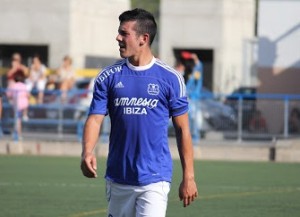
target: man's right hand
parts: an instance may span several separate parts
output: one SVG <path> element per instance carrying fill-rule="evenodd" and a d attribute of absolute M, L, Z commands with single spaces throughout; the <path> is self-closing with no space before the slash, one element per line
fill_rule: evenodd
<path fill-rule="evenodd" d="M 81 168 L 83 175 L 89 178 L 96 178 L 97 176 L 97 163 L 96 156 L 94 154 L 90 153 L 87 153 L 82 155 L 81 166 Z"/>

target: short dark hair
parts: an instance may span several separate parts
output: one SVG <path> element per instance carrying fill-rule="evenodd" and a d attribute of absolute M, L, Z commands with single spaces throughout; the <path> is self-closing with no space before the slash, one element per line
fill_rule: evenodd
<path fill-rule="evenodd" d="M 142 35 L 143 34 L 148 33 L 150 37 L 149 39 L 150 45 L 151 45 L 155 37 L 157 30 L 157 24 L 156 24 L 154 16 L 149 12 L 143 9 L 137 8 L 136 9 L 130 10 L 124 12 L 119 16 L 119 20 L 120 22 L 121 23 L 129 21 L 137 21 L 136 26 L 136 31 L 138 35 Z"/>

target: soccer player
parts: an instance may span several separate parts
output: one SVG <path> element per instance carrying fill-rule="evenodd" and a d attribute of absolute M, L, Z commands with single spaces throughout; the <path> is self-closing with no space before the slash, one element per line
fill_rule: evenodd
<path fill-rule="evenodd" d="M 104 69 L 100 72 L 95 81 L 93 98 L 91 103 L 90 110 L 84 129 L 81 168 L 84 175 L 90 178 L 97 177 L 97 167 L 96 158 L 93 151 L 98 139 L 99 132 L 104 116 L 110 114 L 111 127 L 109 150 L 105 179 L 107 187 L 108 217 L 139 217 L 143 216 L 154 217 L 165 217 L 168 197 L 172 175 L 172 161 L 168 144 L 168 121 L 171 116 L 176 132 L 177 143 L 182 165 L 183 177 L 179 189 L 179 196 L 186 208 L 197 196 L 197 188 L 194 178 L 193 149 L 188 120 L 188 105 L 183 77 L 176 71 L 153 56 L 150 46 L 155 36 L 157 28 L 156 23 L 152 14 L 142 9 L 135 9 L 121 13 L 119 17 L 120 23 L 116 39 L 118 42 L 120 55 L 123 59 Z"/>

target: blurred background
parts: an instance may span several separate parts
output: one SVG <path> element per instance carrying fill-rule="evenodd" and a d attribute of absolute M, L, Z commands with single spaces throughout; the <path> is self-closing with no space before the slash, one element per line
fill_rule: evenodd
<path fill-rule="evenodd" d="M 82 0 L 0 0 L 0 95 L 2 99 L 0 106 L 0 217 L 36 216 L 51 217 L 56 216 L 79 217 L 105 216 L 107 206 L 104 176 L 110 129 L 110 119 L 105 117 L 99 141 L 95 149 L 98 159 L 98 179 L 87 179 L 83 177 L 79 168 L 83 127 L 92 97 L 94 80 L 100 70 L 119 59 L 118 44 L 116 40 L 119 24 L 118 17 L 123 11 L 138 7 L 148 10 L 154 14 L 158 25 L 158 32 L 152 47 L 155 56 L 181 72 L 185 79 L 190 103 L 189 115 L 193 139 L 196 181 L 200 195 L 191 207 L 184 209 L 178 199 L 178 187 L 182 177 L 178 152 L 171 120 L 169 126 L 169 146 L 174 162 L 173 183 L 169 198 L 167 216 L 177 217 L 181 216 L 248 217 L 260 216 L 269 217 L 299 217 L 300 209 L 300 49 L 300 0 Z"/>
<path fill-rule="evenodd" d="M 65 140 L 80 140 L 84 121 L 92 95 L 93 79 L 101 69 L 119 59 L 119 54 L 116 40 L 119 14 L 125 10 L 138 7 L 145 8 L 153 13 L 158 23 L 159 31 L 152 47 L 155 56 L 175 68 L 177 62 L 181 61 L 185 67 L 184 76 L 187 82 L 194 72 L 189 59 L 181 57 L 183 51 L 196 54 L 202 65 L 200 72 L 201 87 L 195 114 L 192 119 L 196 122 L 199 139 L 195 140 L 195 145 L 204 141 L 265 141 L 269 142 L 282 139 L 297 138 L 300 134 L 300 87 L 299 83 L 300 65 L 300 1 L 290 0 L 151 0 L 144 1 L 131 0 L 61 0 L 0 0 L 0 81 L 3 96 L 2 129 L 2 137 L 18 141 L 38 137 L 51 139 L 58 138 Z M 18 64 L 22 65 L 26 80 L 30 77 L 35 68 L 34 61 L 37 55 L 44 74 L 44 86 L 29 88 L 29 106 L 26 114 L 22 118 L 22 137 L 16 128 L 18 116 L 15 111 L 12 97 L 8 94 L 10 78 L 9 71 L 14 68 L 14 56 L 17 52 L 21 58 Z M 106 136 L 109 131 L 109 119 L 102 131 Z M 170 123 L 170 137 L 174 134 Z M 73 75 L 62 75 L 67 70 Z"/>

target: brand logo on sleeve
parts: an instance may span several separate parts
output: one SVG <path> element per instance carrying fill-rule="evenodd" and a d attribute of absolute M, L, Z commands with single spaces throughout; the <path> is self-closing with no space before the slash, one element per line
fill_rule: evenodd
<path fill-rule="evenodd" d="M 121 66 L 117 66 L 117 67 L 110 68 L 103 71 L 101 73 L 98 77 L 97 80 L 98 78 L 100 82 L 102 82 L 106 79 L 111 75 L 117 72 L 119 72 L 123 69 L 122 68 Z"/>
<path fill-rule="evenodd" d="M 148 90 L 147 88 L 148 94 L 153 95 L 158 95 L 159 93 L 159 85 L 157 84 L 150 84 L 152 83 L 148 84 Z"/>

